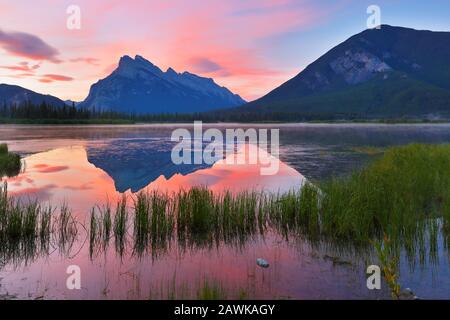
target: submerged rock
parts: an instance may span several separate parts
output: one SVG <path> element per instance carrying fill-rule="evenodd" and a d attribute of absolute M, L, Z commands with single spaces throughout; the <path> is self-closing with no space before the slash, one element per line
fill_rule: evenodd
<path fill-rule="evenodd" d="M 400 294 L 399 299 L 402 300 L 419 300 L 419 299 L 410 288 L 405 288 Z"/>
<path fill-rule="evenodd" d="M 267 268 L 269 267 L 269 263 L 265 260 L 261 258 L 258 258 L 256 261 L 257 265 L 263 268 Z"/>

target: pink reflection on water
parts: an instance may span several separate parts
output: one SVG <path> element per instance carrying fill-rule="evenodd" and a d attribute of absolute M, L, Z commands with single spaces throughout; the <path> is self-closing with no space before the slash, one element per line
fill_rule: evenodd
<path fill-rule="evenodd" d="M 358 285 L 355 279 L 364 279 L 364 275 L 355 275 L 353 270 L 345 268 L 334 268 L 330 262 L 311 257 L 311 249 L 306 245 L 299 243 L 287 243 L 284 236 L 269 234 L 262 239 L 257 238 L 248 241 L 244 247 L 237 248 L 223 244 L 216 248 L 189 248 L 185 251 L 175 245 L 155 260 L 150 254 L 142 257 L 133 256 L 131 248 L 122 259 L 111 244 L 99 257 L 90 260 L 88 236 L 87 232 L 79 234 L 73 250 L 69 257 L 62 256 L 54 249 L 49 256 L 41 257 L 29 264 L 17 267 L 9 264 L 0 270 L 2 281 L 0 293 L 6 291 L 25 299 L 42 296 L 46 298 L 123 299 L 168 299 L 173 284 L 182 291 L 187 285 L 190 298 L 195 297 L 197 288 L 202 286 L 202 281 L 208 278 L 218 282 L 229 292 L 228 298 L 236 300 L 240 289 L 246 290 L 251 298 L 277 298 L 281 297 L 304 298 L 343 298 L 349 293 L 341 288 L 352 287 L 350 297 L 367 297 L 367 290 Z M 89 163 L 85 147 L 71 147 L 35 154 L 26 158 L 26 171 L 17 177 L 8 179 L 10 194 L 23 198 L 38 199 L 58 205 L 65 201 L 78 215 L 80 221 L 85 221 L 91 208 L 108 200 L 115 201 L 121 194 L 116 191 L 113 179 L 102 170 Z M 279 160 L 279 172 L 272 176 L 261 176 L 261 163 L 249 164 L 227 164 L 227 160 L 221 160 L 208 169 L 199 170 L 183 176 L 179 174 L 167 180 L 162 175 L 145 188 L 150 191 L 172 192 L 197 186 L 207 186 L 216 193 L 225 190 L 254 190 L 283 191 L 298 187 L 306 180 L 300 173 Z M 66 286 L 66 268 L 70 265 L 79 265 L 82 271 L 82 290 L 68 290 Z M 258 257 L 265 257 L 272 266 L 268 269 L 259 268 L 255 262 Z M 248 146 L 246 150 L 252 152 L 259 151 L 253 146 Z M 49 168 L 59 168 L 64 170 L 45 170 Z"/>
<path fill-rule="evenodd" d="M 66 203 L 76 212 L 87 212 L 94 206 L 105 201 L 111 196 L 113 201 L 117 195 L 114 186 L 114 182 L 104 171 L 97 168 L 88 162 L 86 150 L 82 147 L 73 147 L 53 150 L 32 155 L 25 158 L 25 171 L 17 177 L 5 179 L 8 183 L 8 190 L 11 195 L 25 199 L 38 199 L 44 202 L 50 202 L 54 205 L 60 205 Z"/>
<path fill-rule="evenodd" d="M 85 147 L 76 147 L 62 148 L 32 155 L 25 158 L 26 170 L 18 176 L 6 179 L 10 194 L 21 198 L 36 199 L 50 202 L 54 205 L 66 203 L 77 213 L 88 213 L 92 207 L 109 201 L 113 203 L 122 195 L 115 188 L 113 179 L 104 171 L 89 162 Z M 236 191 L 252 190 L 257 191 L 262 190 L 276 192 L 282 192 L 298 188 L 304 183 L 305 179 L 301 174 L 281 161 L 252 145 L 245 145 L 238 150 L 237 155 L 255 153 L 260 153 L 260 157 L 256 163 L 228 163 L 226 159 L 218 161 L 210 168 L 198 170 L 187 175 L 177 174 L 168 179 L 162 175 L 143 189 L 150 191 L 156 190 L 165 193 L 177 192 L 181 190 L 187 190 L 195 186 L 206 186 L 214 192 L 220 192 L 225 190 Z M 269 161 L 276 161 L 279 170 L 276 175 L 261 175 L 261 168 Z M 132 195 L 130 191 L 126 191 L 126 195 Z"/>
<path fill-rule="evenodd" d="M 199 170 L 187 175 L 176 174 L 168 180 L 162 175 L 146 188 L 152 190 L 160 190 L 166 192 L 177 192 L 180 188 L 185 190 L 196 186 L 206 186 L 214 192 L 220 192 L 226 190 L 236 192 L 250 190 L 258 191 L 285 192 L 293 189 L 297 189 L 304 183 L 305 179 L 299 172 L 256 146 L 247 144 L 248 145 L 241 145 L 237 152 L 227 158 L 218 161 L 210 168 Z M 266 168 L 269 162 L 279 170 L 273 175 L 263 175 L 261 169 Z M 250 160 L 250 155 L 258 155 L 255 161 Z M 242 163 L 238 160 L 240 156 L 246 160 Z"/>

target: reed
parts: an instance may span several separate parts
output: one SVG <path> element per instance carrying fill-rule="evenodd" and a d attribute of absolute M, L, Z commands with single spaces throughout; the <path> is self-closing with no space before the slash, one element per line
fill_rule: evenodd
<path fill-rule="evenodd" d="M 9 262 L 17 264 L 23 261 L 27 262 L 42 254 L 48 253 L 49 244 L 51 232 L 50 219 L 51 209 L 42 208 L 37 202 L 23 203 L 8 196 L 8 187 L 6 182 L 0 188 L 0 266 Z"/>
<path fill-rule="evenodd" d="M 118 252 L 121 257 L 125 250 L 126 242 L 127 228 L 128 218 L 127 203 L 127 199 L 125 195 L 118 201 L 114 218 L 113 226 L 114 240 L 116 252 Z"/>

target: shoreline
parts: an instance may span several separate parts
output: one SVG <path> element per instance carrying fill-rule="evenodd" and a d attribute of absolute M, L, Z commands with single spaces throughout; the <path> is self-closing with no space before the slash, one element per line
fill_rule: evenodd
<path fill-rule="evenodd" d="M 276 121 L 270 121 L 240 122 L 232 121 L 228 122 L 222 121 L 201 121 L 205 125 L 277 125 L 288 126 L 305 125 L 309 126 L 320 125 L 377 125 L 379 126 L 384 125 L 388 126 L 399 125 L 450 125 L 450 121 L 384 121 L 383 120 L 377 121 L 350 121 L 294 121 L 290 122 Z M 0 127 L 3 126 L 160 126 L 158 125 L 165 126 L 180 125 L 184 126 L 189 125 L 193 125 L 194 121 L 190 122 L 186 121 L 175 122 L 167 121 L 163 122 L 159 121 L 152 122 L 120 120 L 82 121 L 84 120 L 76 121 L 50 121 L 52 120 L 44 121 L 38 120 L 36 121 L 22 120 L 16 121 L 4 121 L 4 119 L 0 119 Z"/>

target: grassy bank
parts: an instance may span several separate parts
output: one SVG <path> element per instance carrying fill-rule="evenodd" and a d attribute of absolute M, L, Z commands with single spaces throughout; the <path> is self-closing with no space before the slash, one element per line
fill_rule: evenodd
<path fill-rule="evenodd" d="M 3 176 L 12 176 L 16 175 L 20 172 L 21 166 L 21 159 L 19 155 L 12 153 L 9 152 L 8 147 L 6 144 L 0 144 L 0 178 Z"/>

